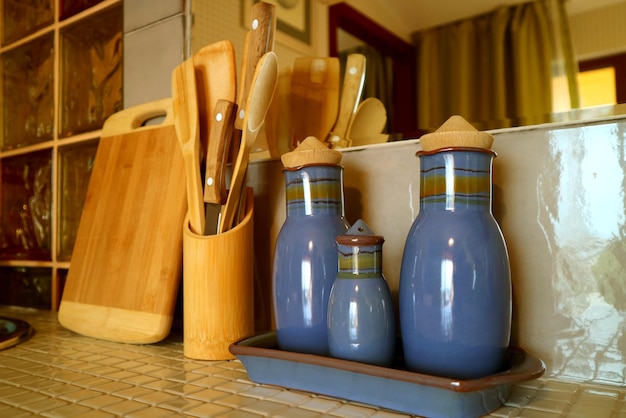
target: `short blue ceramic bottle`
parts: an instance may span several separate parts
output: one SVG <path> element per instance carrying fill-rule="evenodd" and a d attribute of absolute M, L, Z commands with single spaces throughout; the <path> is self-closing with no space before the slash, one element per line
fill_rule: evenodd
<path fill-rule="evenodd" d="M 313 164 L 291 168 L 285 168 L 284 173 L 286 188 L 286 208 L 287 216 L 277 238 L 273 263 L 273 301 L 277 336 L 279 348 L 283 350 L 324 355 L 328 355 L 327 328 L 327 312 L 329 295 L 338 270 L 336 237 L 345 233 L 349 226 L 344 216 L 343 166 L 331 164 Z"/>
<path fill-rule="evenodd" d="M 411 228 L 406 241 L 401 268 L 399 291 L 400 322 L 406 366 L 413 371 L 459 379 L 473 379 L 502 371 L 505 366 L 505 353 L 509 344 L 511 321 L 511 284 L 508 254 L 502 233 L 491 211 L 492 197 L 492 161 L 496 154 L 491 149 L 453 147 L 418 153 L 421 167 L 420 211 Z"/>
<path fill-rule="evenodd" d="M 375 235 L 362 220 L 358 220 L 345 235 L 337 236 L 339 270 L 331 291 L 328 312 L 328 339 L 330 356 L 355 361 L 389 367 L 393 362 L 396 336 L 395 316 L 391 294 L 382 272 L 382 251 L 383 237 Z"/>

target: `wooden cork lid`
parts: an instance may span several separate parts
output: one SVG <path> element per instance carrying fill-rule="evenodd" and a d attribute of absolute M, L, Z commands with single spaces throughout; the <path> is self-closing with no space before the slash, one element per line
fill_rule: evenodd
<path fill-rule="evenodd" d="M 454 147 L 465 147 L 491 149 L 493 142 L 493 136 L 485 132 L 479 131 L 475 128 L 461 116 L 454 115 L 438 128 L 435 132 L 423 135 L 419 140 L 423 151 L 431 151 L 443 148 Z"/>
<path fill-rule="evenodd" d="M 303 140 L 295 150 L 284 154 L 281 156 L 281 160 L 285 168 L 293 168 L 307 165 L 324 164 L 329 164 L 336 165 L 340 164 L 342 157 L 342 153 L 337 150 L 328 148 L 327 145 L 320 141 L 315 136 L 310 136 Z"/>

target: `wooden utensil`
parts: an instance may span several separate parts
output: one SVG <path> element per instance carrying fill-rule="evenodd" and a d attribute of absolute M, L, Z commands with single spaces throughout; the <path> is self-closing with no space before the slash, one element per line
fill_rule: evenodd
<path fill-rule="evenodd" d="M 314 136 L 319 139 L 324 140 L 328 135 L 337 117 L 339 101 L 340 67 L 339 59 L 335 57 L 331 58 L 299 57 L 295 59 L 291 84 L 291 102 L 293 122 L 293 139 L 292 144 L 294 148 L 308 136 Z"/>
<path fill-rule="evenodd" d="M 250 151 L 256 140 L 258 134 L 263 125 L 266 113 L 272 99 L 278 78 L 278 67 L 276 54 L 271 51 L 264 55 L 258 63 L 256 68 L 247 101 L 248 107 L 244 120 L 244 128 L 242 141 L 232 175 L 227 201 L 222 210 L 219 232 L 224 232 L 232 228 L 237 213 L 245 178 Z"/>
<path fill-rule="evenodd" d="M 223 99 L 232 102 L 236 102 L 237 86 L 237 71 L 234 46 L 231 41 L 225 40 L 202 47 L 193 57 L 195 71 L 197 92 L 199 123 L 199 134 L 203 152 L 206 157 L 208 146 L 208 139 L 214 118 L 217 101 Z"/>
<path fill-rule="evenodd" d="M 348 127 L 354 113 L 358 106 L 364 83 L 365 75 L 365 55 L 353 53 L 349 55 L 347 59 L 340 100 L 338 117 L 330 133 L 327 138 L 327 142 L 334 148 L 350 147 L 349 141 L 346 137 Z"/>
<path fill-rule="evenodd" d="M 70 267 L 58 313 L 59 323 L 72 331 L 88 336 L 112 341 L 142 344 L 158 342 L 168 335 L 172 321 L 182 266 L 182 236 L 181 229 L 186 211 L 183 157 L 177 140 L 172 118 L 171 99 L 168 98 L 127 109 L 112 115 L 104 124 L 77 233 Z M 142 126 L 145 121 L 165 115 L 165 119 L 160 125 Z"/>
<path fill-rule="evenodd" d="M 238 116 L 235 122 L 235 129 L 243 130 L 243 122 L 247 108 L 247 102 L 257 64 L 263 55 L 270 51 L 274 51 L 274 41 L 276 28 L 275 5 L 260 1 L 251 6 L 250 29 L 246 37 L 244 48 L 244 55 L 242 61 L 239 97 L 237 101 L 238 107 Z"/>
<path fill-rule="evenodd" d="M 205 229 L 203 195 L 200 168 L 200 151 L 198 105 L 196 92 L 195 73 L 193 58 L 186 60 L 175 68 L 172 75 L 172 101 L 174 125 L 185 163 L 185 172 L 189 218 L 191 229 L 194 233 L 203 234 Z"/>
<path fill-rule="evenodd" d="M 382 138 L 379 134 L 383 131 L 387 122 L 387 114 L 384 104 L 378 98 L 370 97 L 360 103 L 356 111 L 348 128 L 347 137 L 353 146 L 360 145 L 364 145 L 362 140 L 367 137 L 369 142 L 377 137 Z"/>
<path fill-rule="evenodd" d="M 234 126 L 234 122 L 236 115 L 236 104 L 227 100 L 219 99 L 215 107 L 215 112 L 210 123 L 212 128 L 209 136 L 205 175 L 204 200 L 206 204 L 205 235 L 209 235 L 216 234 L 218 230 L 218 224 L 222 205 L 226 203 L 227 196 L 226 183 L 226 168 L 227 156 Z"/>
<path fill-rule="evenodd" d="M 277 158 L 284 154 L 292 150 L 292 116 L 290 99 L 290 95 L 292 71 L 291 67 L 286 67 L 280 70 L 276 88 L 274 95 L 266 116 L 265 127 L 267 142 L 271 158 Z"/>

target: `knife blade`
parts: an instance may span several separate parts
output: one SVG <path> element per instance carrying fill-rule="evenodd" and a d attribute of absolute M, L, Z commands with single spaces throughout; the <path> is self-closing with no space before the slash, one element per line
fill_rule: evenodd
<path fill-rule="evenodd" d="M 235 103 L 224 99 L 219 99 L 216 104 L 214 114 L 210 124 L 211 128 L 208 141 L 208 148 L 206 158 L 206 169 L 204 193 L 204 201 L 206 202 L 205 223 L 205 235 L 213 235 L 217 233 L 222 205 L 227 201 L 225 172 L 227 158 L 233 131 L 237 105 Z"/>
<path fill-rule="evenodd" d="M 351 120 L 357 108 L 363 88 L 365 77 L 365 55 L 356 53 L 348 55 L 345 70 L 337 120 L 326 139 L 326 142 L 333 148 L 340 148 L 350 146 L 350 142 L 347 137 L 347 130 Z"/>

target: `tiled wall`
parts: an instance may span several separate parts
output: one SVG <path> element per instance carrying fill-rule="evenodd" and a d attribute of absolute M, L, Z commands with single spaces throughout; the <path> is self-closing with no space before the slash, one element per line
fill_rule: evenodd
<path fill-rule="evenodd" d="M 251 5 L 253 0 L 220 2 L 212 0 L 207 1 L 177 0 L 124 0 L 124 107 L 127 108 L 150 101 L 171 97 L 171 72 L 184 59 L 207 45 L 227 39 L 231 41 L 235 49 L 236 63 L 240 67 L 242 60 L 244 37 L 247 30 L 243 21 L 243 9 L 244 3 Z M 319 56 L 327 55 L 327 32 L 321 28 L 326 27 L 325 6 L 316 2 L 312 7 L 315 26 L 313 34 L 315 38 L 313 46 L 305 51 L 294 49 L 293 44 L 285 45 L 277 34 L 275 49 L 281 67 L 292 66 L 296 57 L 309 54 Z"/>
<path fill-rule="evenodd" d="M 244 38 L 247 29 L 245 21 L 245 10 L 253 5 L 253 0 L 221 1 L 197 1 L 192 1 L 193 26 L 191 38 L 191 49 L 193 54 L 204 46 L 226 39 L 231 41 L 235 49 L 237 66 L 241 66 L 243 50 Z M 309 55 L 316 56 L 326 56 L 328 51 L 327 16 L 327 6 L 312 0 L 311 5 L 312 33 L 312 40 L 310 46 L 292 42 L 282 33 L 276 33 L 274 49 L 279 59 L 279 66 L 282 68 L 287 66 L 291 67 L 296 57 Z M 270 3 L 276 4 L 278 2 L 269 0 Z"/>
<path fill-rule="evenodd" d="M 185 0 L 161 0 L 157 2 L 149 0 L 124 0 L 124 107 L 128 108 L 139 104 L 164 98 L 171 97 L 171 71 L 186 57 L 186 46 L 190 43 L 185 29 L 189 23 L 188 12 L 188 7 Z"/>
<path fill-rule="evenodd" d="M 502 228 L 509 250 L 514 290 L 514 320 L 513 341 L 547 362 L 547 376 L 623 386 L 626 376 L 626 198 L 626 119 L 596 123 L 524 128 L 495 132 L 494 150 L 499 154 L 494 163 L 494 213 Z M 350 223 L 361 217 L 378 233 L 385 236 L 383 270 L 396 298 L 401 258 L 407 233 L 419 209 L 419 162 L 415 154 L 419 147 L 415 140 L 344 151 L 346 211 Z M 257 312 L 270 319 L 271 263 L 273 244 L 285 217 L 282 165 L 279 161 L 254 162 L 249 171 L 257 199 L 255 221 L 258 279 L 265 296 Z"/>

